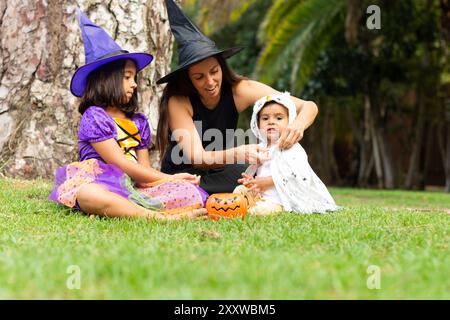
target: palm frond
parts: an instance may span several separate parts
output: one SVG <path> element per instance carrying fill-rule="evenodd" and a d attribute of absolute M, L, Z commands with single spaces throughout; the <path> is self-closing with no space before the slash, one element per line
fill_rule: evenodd
<path fill-rule="evenodd" d="M 344 25 L 340 22 L 345 12 L 345 0 L 307 0 L 302 2 L 297 2 L 296 6 L 290 8 L 290 12 L 278 24 L 278 28 L 262 52 L 257 64 L 255 72 L 263 82 L 274 83 L 283 65 L 289 62 L 291 58 L 296 60 L 291 64 L 294 68 L 298 68 L 298 72 L 292 73 L 298 75 L 299 79 L 293 79 L 296 81 L 291 81 L 292 86 L 298 90 L 313 69 L 314 66 L 321 51 L 326 47 L 330 40 L 338 31 L 343 29 Z M 274 17 L 279 15 L 273 14 Z"/>
<path fill-rule="evenodd" d="M 258 32 L 258 40 L 261 44 L 267 41 L 275 34 L 279 27 L 279 25 L 290 11 L 296 6 L 298 6 L 303 0 L 275 0 L 273 4 L 267 13 L 265 18 L 262 22 Z"/>
<path fill-rule="evenodd" d="M 233 23 L 237 22 L 242 16 L 253 4 L 257 3 L 258 0 L 241 0 L 237 6 L 235 7 L 231 13 L 230 18 L 230 22 Z"/>
<path fill-rule="evenodd" d="M 300 92 L 310 76 L 314 69 L 321 52 L 327 47 L 335 36 L 344 29 L 345 12 L 336 7 L 335 11 L 331 12 L 329 19 L 324 19 L 314 24 L 313 28 L 314 32 L 309 33 L 309 37 L 305 37 L 304 41 L 301 42 L 297 52 L 293 60 L 294 64 L 292 68 L 290 83 L 292 92 Z"/>

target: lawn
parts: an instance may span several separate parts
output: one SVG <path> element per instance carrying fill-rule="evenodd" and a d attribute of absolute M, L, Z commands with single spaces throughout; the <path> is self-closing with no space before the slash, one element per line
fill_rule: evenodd
<path fill-rule="evenodd" d="M 450 299 L 450 257 L 449 253 L 450 233 L 450 195 L 438 192 L 384 191 L 330 188 L 338 204 L 345 206 L 341 211 L 325 215 L 297 215 L 289 213 L 267 217 L 248 217 L 244 220 L 163 222 L 96 218 L 90 219 L 79 213 L 65 209 L 47 200 L 52 184 L 47 181 L 29 181 L 0 179 L 0 298 L 5 299 L 428 299 Z M 372 287 L 378 283 L 379 289 Z"/>

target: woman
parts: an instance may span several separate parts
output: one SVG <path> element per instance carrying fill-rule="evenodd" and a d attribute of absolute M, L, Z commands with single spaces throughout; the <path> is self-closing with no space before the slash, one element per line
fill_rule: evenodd
<path fill-rule="evenodd" d="M 166 83 L 159 110 L 160 114 L 157 135 L 157 145 L 162 158 L 161 170 L 166 173 L 186 172 L 201 175 L 200 186 L 209 193 L 230 192 L 237 186 L 239 178 L 247 166 L 239 163 L 258 163 L 267 159 L 266 150 L 255 144 L 226 148 L 234 138 L 227 135 L 227 129 L 236 129 L 239 114 L 263 96 L 280 93 L 265 84 L 236 75 L 227 64 L 225 59 L 241 51 L 241 46 L 220 51 L 211 40 L 202 34 L 198 28 L 190 21 L 172 0 L 166 0 L 171 29 L 178 46 L 179 66 L 176 70 L 158 80 L 157 84 Z M 297 109 L 297 118 L 281 135 L 279 145 L 282 149 L 290 147 L 301 139 L 305 130 L 313 123 L 318 111 L 315 103 L 292 97 Z M 222 137 L 221 143 L 214 142 L 217 147 L 213 150 L 205 150 L 211 143 L 211 136 L 204 133 L 211 129 L 219 130 Z"/>

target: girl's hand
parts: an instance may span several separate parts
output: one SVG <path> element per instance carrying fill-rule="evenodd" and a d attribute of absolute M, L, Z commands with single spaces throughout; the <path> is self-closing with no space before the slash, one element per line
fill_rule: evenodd
<path fill-rule="evenodd" d="M 172 175 L 172 178 L 181 180 L 185 180 L 195 184 L 199 185 L 201 177 L 197 175 L 193 175 L 188 173 L 180 173 Z"/>
<path fill-rule="evenodd" d="M 268 149 L 259 145 L 255 144 L 250 144 L 248 145 L 242 145 L 236 148 L 236 159 L 238 164 L 242 164 L 246 163 L 251 164 L 259 164 L 265 161 L 270 159 L 268 153 Z"/>
<path fill-rule="evenodd" d="M 141 182 L 137 182 L 135 185 L 136 187 L 141 188 L 150 188 L 154 186 L 154 184 L 152 183 Z"/>
<path fill-rule="evenodd" d="M 278 146 L 280 150 L 287 149 L 288 149 L 293 145 L 298 142 L 303 138 L 305 128 L 303 127 L 299 127 L 298 125 L 294 124 L 290 124 L 283 130 L 280 137 L 278 141 Z"/>

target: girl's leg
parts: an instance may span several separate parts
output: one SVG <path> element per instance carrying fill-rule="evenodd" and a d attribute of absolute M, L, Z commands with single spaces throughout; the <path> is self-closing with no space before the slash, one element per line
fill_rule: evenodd
<path fill-rule="evenodd" d="M 146 209 L 137 205 L 126 199 L 114 193 L 109 191 L 103 186 L 96 184 L 89 184 L 84 186 L 78 191 L 77 196 L 78 205 L 82 211 L 88 214 L 99 215 L 109 217 L 117 217 L 121 218 L 126 217 L 139 217 L 148 218 L 177 220 L 185 217 L 192 218 L 206 214 L 206 209 L 198 209 L 175 215 L 165 215 L 157 211 Z"/>

